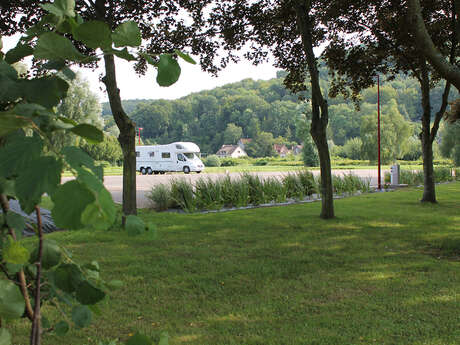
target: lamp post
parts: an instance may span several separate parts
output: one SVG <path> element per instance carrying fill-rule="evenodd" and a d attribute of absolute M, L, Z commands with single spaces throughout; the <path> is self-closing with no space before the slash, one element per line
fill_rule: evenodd
<path fill-rule="evenodd" d="M 143 128 L 141 127 L 138 128 L 139 132 L 139 146 L 141 143 L 141 130 L 143 130 Z"/>
<path fill-rule="evenodd" d="M 378 109 L 378 189 L 380 190 L 382 189 L 381 182 L 381 143 L 380 124 L 380 96 L 379 79 L 379 75 L 377 75 L 377 83 Z"/>

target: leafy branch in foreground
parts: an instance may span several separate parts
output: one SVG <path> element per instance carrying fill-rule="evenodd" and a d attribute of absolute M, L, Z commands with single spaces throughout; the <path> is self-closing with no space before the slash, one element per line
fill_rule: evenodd
<path fill-rule="evenodd" d="M 0 344 L 12 344 L 12 336 L 4 326 L 6 322 L 24 317 L 31 321 L 30 345 L 39 345 L 44 332 L 54 332 L 58 335 L 65 335 L 71 327 L 81 328 L 90 325 L 94 313 L 98 311 L 97 304 L 105 298 L 109 288 L 119 286 L 119 281 L 106 282 L 100 279 L 98 262 L 83 264 L 76 263 L 66 250 L 50 240 L 46 240 L 43 232 L 39 205 L 44 194 L 49 195 L 54 203 L 51 215 L 59 228 L 73 230 L 84 228 L 107 229 L 112 226 L 116 218 L 116 209 L 110 193 L 103 186 L 103 170 L 80 148 L 68 146 L 60 150 L 52 146 L 51 135 L 56 132 L 71 133 L 84 138 L 90 143 L 100 143 L 103 139 L 103 133 L 93 125 L 77 123 L 56 113 L 56 107 L 66 97 L 69 86 L 68 81 L 75 78 L 75 73 L 68 67 L 68 63 L 83 63 L 98 58 L 80 53 L 66 36 L 70 36 L 93 49 L 100 48 L 103 54 L 112 54 L 127 60 L 141 58 L 131 54 L 126 47 L 137 47 L 141 42 L 139 28 L 131 21 L 123 23 L 112 32 L 105 22 L 93 21 L 85 22 L 74 11 L 75 4 L 73 0 L 57 0 L 53 3 L 41 5 L 48 13 L 38 24 L 30 28 L 16 46 L 5 54 L 0 51 L 0 202 L 2 212 L 0 216 L 0 267 L 5 279 L 0 279 Z M 187 55 L 178 52 L 174 54 L 161 54 L 158 61 L 150 57 L 152 63 L 158 70 L 157 80 L 160 85 L 167 86 L 175 82 L 181 72 L 175 57 L 179 56 L 190 63 L 194 61 Z M 14 65 L 29 55 L 42 62 L 40 73 L 33 77 L 19 75 Z M 145 233 L 154 234 L 154 228 L 145 225 L 142 220 L 134 216 L 128 216 L 127 231 L 133 235 Z M 17 199 L 25 213 L 35 212 L 37 224 L 27 224 L 23 217 L 9 209 L 9 199 Z M 33 230 L 38 238 L 33 249 L 22 240 L 22 231 L 26 226 Z M 54 307 L 63 315 L 59 318 L 50 320 L 41 312 L 43 304 Z M 139 334 L 129 340 L 128 344 L 152 344 L 151 340 Z M 76 176 L 74 180 L 61 184 L 61 175 L 65 168 L 69 170 Z M 161 344 L 167 344 L 167 337 L 162 339 Z"/>

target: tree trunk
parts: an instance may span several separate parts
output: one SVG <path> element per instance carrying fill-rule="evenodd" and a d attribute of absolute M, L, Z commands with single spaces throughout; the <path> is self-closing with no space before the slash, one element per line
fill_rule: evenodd
<path fill-rule="evenodd" d="M 120 131 L 118 139 L 122 149 L 123 155 L 123 184 L 122 199 L 123 204 L 122 208 L 124 216 L 137 214 L 136 195 L 136 165 L 135 142 L 135 125 L 126 114 L 122 106 L 119 90 L 117 86 L 114 57 L 112 54 L 104 55 L 105 68 L 106 74 L 103 81 L 106 86 L 113 117 Z M 125 220 L 123 216 L 123 225 Z"/>
<path fill-rule="evenodd" d="M 123 108 L 120 95 L 120 91 L 117 85 L 115 63 L 113 54 L 104 54 L 105 71 L 106 73 L 102 80 L 106 87 L 109 99 L 111 110 L 115 121 L 120 131 L 118 139 L 122 149 L 123 155 L 123 180 L 122 203 L 123 218 L 121 219 L 124 227 L 126 215 L 137 215 L 136 192 L 136 165 L 135 142 L 135 123 L 128 117 Z M 96 19 L 101 20 L 112 26 L 112 22 L 113 18 L 109 17 L 112 13 L 112 2 L 109 3 L 110 7 L 107 9 L 107 0 L 97 0 L 93 3 L 96 15 Z"/>
<path fill-rule="evenodd" d="M 424 181 L 424 189 L 423 196 L 421 200 L 423 202 L 427 202 L 436 203 L 435 182 L 434 178 L 433 157 L 431 134 L 430 126 L 431 118 L 430 90 L 428 70 L 425 59 L 423 57 L 420 64 L 421 66 L 421 76 L 420 80 L 422 96 L 422 107 L 423 111 L 422 118 L 422 129 L 420 134 L 420 138 L 422 146 Z"/>
<path fill-rule="evenodd" d="M 328 105 L 322 94 L 319 82 L 319 75 L 316 58 L 313 51 L 312 28 L 311 20 L 309 15 L 310 11 L 311 2 L 299 0 L 296 5 L 297 21 L 298 29 L 302 39 L 303 49 L 306 56 L 310 77 L 312 93 L 312 113 L 311 128 L 310 132 L 317 148 L 319 157 L 321 173 L 321 188 L 322 208 L 320 217 L 324 219 L 334 218 L 333 191 L 332 185 L 331 164 L 327 140 L 326 130 L 328 123 Z"/>

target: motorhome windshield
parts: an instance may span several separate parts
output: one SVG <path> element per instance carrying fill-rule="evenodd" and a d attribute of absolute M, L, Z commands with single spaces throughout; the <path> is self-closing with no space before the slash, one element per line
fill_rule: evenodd
<path fill-rule="evenodd" d="M 197 156 L 196 157 L 195 153 L 184 153 L 184 154 L 188 159 L 192 160 L 196 158 Z"/>

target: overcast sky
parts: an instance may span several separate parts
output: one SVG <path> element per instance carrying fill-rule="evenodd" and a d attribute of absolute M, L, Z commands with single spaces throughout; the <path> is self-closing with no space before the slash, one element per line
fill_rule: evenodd
<path fill-rule="evenodd" d="M 183 60 L 179 61 L 182 68 L 182 73 L 177 83 L 167 88 L 158 86 L 156 82 L 156 72 L 154 68 L 150 66 L 146 76 L 138 76 L 132 68 L 133 64 L 121 59 L 116 58 L 117 79 L 121 97 L 123 100 L 132 99 L 174 99 L 182 97 L 194 92 L 211 89 L 225 84 L 239 81 L 247 78 L 268 80 L 276 77 L 276 69 L 269 64 L 254 66 L 244 60 L 237 64 L 229 64 L 225 70 L 221 71 L 217 77 L 213 77 L 209 74 L 202 71 L 199 65 L 192 65 L 185 62 Z M 104 85 L 99 80 L 99 76 L 103 72 L 103 68 L 99 68 L 94 71 L 87 69 L 80 69 L 83 76 L 89 81 L 92 91 L 98 95 L 101 102 L 107 101 L 107 97 Z M 14 47 L 19 39 L 19 34 L 11 37 L 3 37 L 4 46 L 3 53 Z M 71 68 L 75 71 L 78 70 L 75 66 Z M 99 64 L 103 67 L 103 62 Z"/>
<path fill-rule="evenodd" d="M 182 73 L 177 83 L 169 87 L 160 87 L 156 82 L 156 70 L 150 66 L 146 76 L 138 76 L 134 71 L 132 67 L 132 63 L 116 58 L 117 80 L 120 90 L 120 95 L 123 100 L 132 99 L 174 99 L 182 97 L 194 92 L 211 89 L 225 84 L 239 81 L 247 78 L 268 80 L 276 77 L 276 69 L 269 64 L 255 66 L 243 60 L 237 64 L 230 65 L 224 70 L 219 73 L 218 77 L 213 77 L 209 74 L 202 71 L 199 65 L 192 65 L 183 61 L 179 61 L 182 69 Z M 97 93 L 101 101 L 106 101 L 107 97 L 105 91 L 100 90 L 101 87 L 105 90 L 98 78 L 103 68 L 99 68 L 96 72 L 86 69 L 81 71 L 85 78 L 89 81 L 93 91 Z"/>

